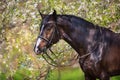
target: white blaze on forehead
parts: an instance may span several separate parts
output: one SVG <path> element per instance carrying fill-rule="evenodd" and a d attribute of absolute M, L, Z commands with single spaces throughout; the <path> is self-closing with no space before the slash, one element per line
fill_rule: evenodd
<path fill-rule="evenodd" d="M 38 38 L 36 43 L 35 50 L 36 54 L 37 53 L 39 49 L 38 48 L 42 40 L 41 38 Z M 43 24 L 41 28 L 40 34 L 40 36 L 43 31 L 44 26 Z"/>
<path fill-rule="evenodd" d="M 37 48 L 41 42 L 41 38 L 40 37 L 37 39 L 36 46 Z M 43 31 L 44 26 L 43 24 L 41 28 L 40 35 L 41 35 Z"/>
<path fill-rule="evenodd" d="M 40 36 L 43 31 L 44 27 L 44 26 L 43 24 L 41 27 Z"/>

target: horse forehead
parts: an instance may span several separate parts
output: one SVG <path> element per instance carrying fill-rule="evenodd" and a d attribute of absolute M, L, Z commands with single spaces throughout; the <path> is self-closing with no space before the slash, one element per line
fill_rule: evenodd
<path fill-rule="evenodd" d="M 41 29 L 43 26 L 44 28 L 46 24 L 54 24 L 55 22 L 48 18 L 50 17 L 48 16 L 42 20 L 41 25 Z"/>
<path fill-rule="evenodd" d="M 52 23 L 54 23 L 54 21 L 50 20 L 46 20 L 48 21 L 42 21 L 42 23 L 40 24 L 44 25 Z"/>

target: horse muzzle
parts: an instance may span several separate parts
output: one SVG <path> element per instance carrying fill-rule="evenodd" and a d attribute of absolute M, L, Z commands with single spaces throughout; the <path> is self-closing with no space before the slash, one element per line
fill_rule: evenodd
<path fill-rule="evenodd" d="M 46 51 L 48 49 L 46 47 L 42 48 L 36 47 L 35 46 L 34 51 L 36 54 L 37 55 L 38 55 Z"/>

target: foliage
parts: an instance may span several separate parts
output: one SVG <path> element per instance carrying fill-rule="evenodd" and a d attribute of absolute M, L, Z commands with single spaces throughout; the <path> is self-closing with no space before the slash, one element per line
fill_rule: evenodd
<path fill-rule="evenodd" d="M 45 60 L 40 56 L 36 56 L 34 52 L 33 51 L 34 44 L 37 36 L 39 32 L 39 27 L 41 19 L 37 10 L 39 8 L 42 13 L 47 14 L 54 11 L 53 10 L 53 9 L 57 10 L 58 15 L 59 14 L 70 14 L 78 16 L 83 18 L 97 25 L 97 24 L 104 27 L 104 26 L 108 28 L 110 27 L 111 30 L 118 32 L 120 32 L 120 1 L 118 0 L 0 0 L 0 51 L 0 80 L 12 79 L 17 80 L 30 80 L 42 79 L 44 80 L 45 78 L 48 79 L 49 77 L 49 72 L 48 74 L 49 67 Z M 72 61 L 73 55 L 75 55 L 75 51 L 71 49 L 68 44 L 62 41 L 60 41 L 60 43 L 53 46 L 52 48 L 55 53 L 56 53 L 57 57 L 52 56 L 56 62 L 62 65 L 67 64 L 65 65 L 70 65 Z M 49 66 L 53 69 L 54 67 Z M 67 51 L 65 50 L 68 49 Z"/>
<path fill-rule="evenodd" d="M 51 72 L 49 74 L 50 78 L 49 76 L 47 80 L 84 80 L 84 76 L 83 72 L 78 68 L 80 67 L 76 68 L 64 67 L 66 68 L 60 68 L 59 72 L 58 70 L 51 70 Z M 120 78 L 120 76 L 114 76 L 116 77 L 112 77 L 111 80 L 119 80 Z M 60 77 L 59 78 L 59 76 L 60 76 Z"/>

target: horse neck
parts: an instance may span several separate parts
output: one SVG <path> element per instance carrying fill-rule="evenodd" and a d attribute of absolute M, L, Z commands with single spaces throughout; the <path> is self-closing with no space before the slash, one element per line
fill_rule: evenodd
<path fill-rule="evenodd" d="M 61 32 L 62 38 L 63 39 L 70 45 L 72 46 L 72 49 L 73 47 L 78 54 L 79 52 L 79 55 L 83 55 L 87 53 L 86 52 L 85 47 L 86 49 L 86 43 L 85 38 L 86 38 L 88 33 L 85 31 L 88 29 L 81 27 L 83 26 L 76 26 L 70 23 L 69 21 L 65 20 L 66 21 L 62 21 L 62 22 L 58 24 Z"/>

